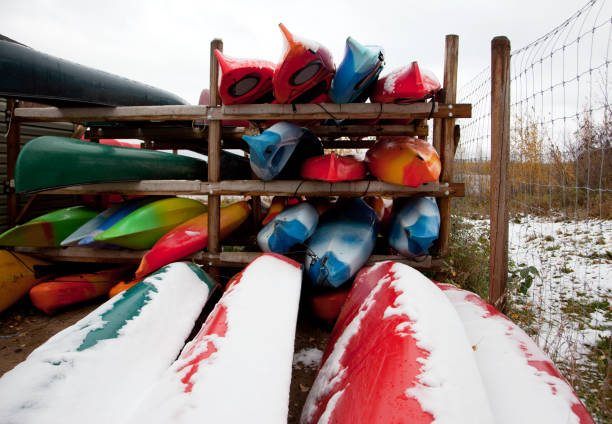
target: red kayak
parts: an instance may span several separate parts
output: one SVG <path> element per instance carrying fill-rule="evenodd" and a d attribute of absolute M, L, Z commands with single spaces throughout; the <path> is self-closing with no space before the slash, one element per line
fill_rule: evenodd
<path fill-rule="evenodd" d="M 342 307 L 344 304 L 349 293 L 349 289 L 342 289 L 340 290 L 313 296 L 311 303 L 312 310 L 315 315 L 322 320 L 330 324 L 334 322 L 339 315 Z"/>
<path fill-rule="evenodd" d="M 224 105 L 241 104 L 266 103 L 270 103 L 274 100 L 272 79 L 276 65 L 271 62 L 263 60 L 247 59 L 236 59 L 225 56 L 219 50 L 215 50 L 215 54 L 219 62 L 221 69 L 221 77 L 219 85 L 219 94 Z"/>
<path fill-rule="evenodd" d="M 135 275 L 137 279 L 141 279 L 165 265 L 177 261 L 207 247 L 208 235 L 208 214 L 204 213 L 185 222 L 172 230 L 156 242 L 149 252 L 143 257 Z M 227 237 L 243 223 L 250 213 L 251 209 L 246 200 L 221 208 L 220 213 L 220 239 Z"/>
<path fill-rule="evenodd" d="M 365 178 L 366 170 L 365 164 L 352 156 L 341 156 L 333 152 L 326 155 L 309 158 L 302 164 L 301 174 L 304 179 L 311 180 L 319 180 L 331 182 L 361 180 Z"/>
<path fill-rule="evenodd" d="M 92 273 L 74 275 L 57 278 L 51 281 L 42 283 L 33 287 L 30 291 L 30 297 L 34 305 L 39 309 L 48 314 L 52 314 L 61 308 L 107 294 L 111 288 L 121 280 L 129 276 L 133 268 L 131 265 L 118 268 Z"/>
<path fill-rule="evenodd" d="M 335 67 L 331 54 L 328 49 L 317 43 L 306 39 L 299 38 L 290 33 L 281 22 L 280 27 L 287 42 L 282 60 L 276 67 L 273 78 L 274 94 L 277 102 L 282 104 L 291 103 L 320 103 L 329 101 L 328 93 L 335 71 Z"/>
<path fill-rule="evenodd" d="M 408 65 L 394 71 L 377 81 L 372 94 L 370 98 L 373 103 L 409 103 L 425 99 L 431 97 L 440 90 L 441 86 L 439 81 L 431 71 L 419 68 L 418 63 L 415 61 Z"/>

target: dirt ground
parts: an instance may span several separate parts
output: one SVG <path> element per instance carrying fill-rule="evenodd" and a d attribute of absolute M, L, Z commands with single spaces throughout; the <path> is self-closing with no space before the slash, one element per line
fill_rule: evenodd
<path fill-rule="evenodd" d="M 0 376 L 11 369 L 19 363 L 26 359 L 29 353 L 59 331 L 73 324 L 93 310 L 103 302 L 104 298 L 92 301 L 69 308 L 51 317 L 36 309 L 27 298 L 22 300 L 4 312 L 0 314 Z M 288 423 L 298 423 L 303 405 L 316 375 L 316 368 L 294 367 L 291 384 Z M 330 334 L 313 320 L 307 313 L 303 313 L 301 308 L 296 332 L 295 347 L 296 353 L 305 348 L 317 348 L 323 351 Z M 204 315 L 196 325 L 196 329 L 200 327 L 199 323 L 203 322 Z M 210 307 L 204 310 L 204 314 L 210 311 Z"/>

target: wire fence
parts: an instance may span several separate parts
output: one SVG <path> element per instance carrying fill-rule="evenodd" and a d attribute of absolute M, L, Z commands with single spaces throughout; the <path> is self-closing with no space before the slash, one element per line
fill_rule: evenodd
<path fill-rule="evenodd" d="M 510 314 L 526 328 L 555 361 L 600 422 L 612 422 L 610 345 L 612 325 L 612 120 L 610 113 L 610 55 L 612 48 L 612 1 L 592 0 L 551 31 L 511 54 L 511 154 L 509 167 L 510 181 Z M 490 69 L 486 68 L 458 91 L 460 102 L 473 104 L 473 118 L 462 123 L 461 140 L 455 159 L 455 179 L 466 184 L 466 197 L 459 205 L 459 213 L 485 228 L 488 224 L 490 153 Z"/>

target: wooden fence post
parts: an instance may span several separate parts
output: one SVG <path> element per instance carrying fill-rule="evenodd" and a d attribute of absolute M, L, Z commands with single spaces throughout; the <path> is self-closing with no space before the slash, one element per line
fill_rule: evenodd
<path fill-rule="evenodd" d="M 491 195 L 490 204 L 490 268 L 489 301 L 500 310 L 504 307 L 508 274 L 508 233 L 509 167 L 510 145 L 510 41 L 503 36 L 493 38 L 491 45 L 491 174 L 490 191 Z"/>
<path fill-rule="evenodd" d="M 17 101 L 13 99 L 8 99 L 7 104 L 7 109 L 10 115 L 8 123 L 9 127 L 6 138 L 7 148 L 7 184 L 13 183 L 15 176 L 15 167 L 20 148 L 20 122 L 15 117 L 15 109 L 17 106 Z M 7 210 L 8 226 L 13 227 L 16 223 L 18 212 L 18 197 L 13 186 L 7 186 Z"/>

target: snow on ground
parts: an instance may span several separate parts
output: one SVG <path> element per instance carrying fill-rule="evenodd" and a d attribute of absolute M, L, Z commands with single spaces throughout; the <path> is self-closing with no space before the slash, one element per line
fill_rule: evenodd
<path fill-rule="evenodd" d="M 321 361 L 323 355 L 323 351 L 316 348 L 305 348 L 294 354 L 293 361 L 293 368 L 310 368 L 314 369 L 318 367 Z"/>

